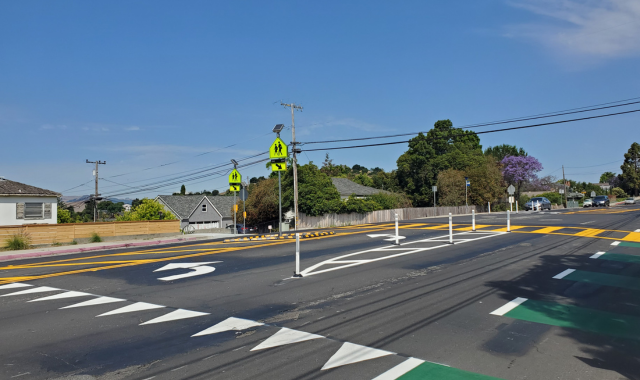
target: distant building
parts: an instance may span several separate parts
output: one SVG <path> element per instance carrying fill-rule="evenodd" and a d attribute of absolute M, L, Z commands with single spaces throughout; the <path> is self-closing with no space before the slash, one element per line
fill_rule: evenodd
<path fill-rule="evenodd" d="M 127 212 L 131 211 L 131 209 L 132 205 L 128 204 L 124 203 L 126 204 L 123 204 L 123 208 L 125 212 Z"/>
<path fill-rule="evenodd" d="M 362 198 L 376 194 L 381 193 L 390 194 L 390 192 L 358 184 L 346 178 L 336 177 L 332 177 L 331 179 L 334 185 L 338 191 L 342 200 L 348 199 L 353 193 L 358 198 Z"/>
<path fill-rule="evenodd" d="M 50 224 L 57 224 L 57 200 L 60 194 L 52 191 L 5 179 L 0 176 L 0 225 Z"/>
<path fill-rule="evenodd" d="M 185 195 L 160 195 L 155 200 L 161 204 L 169 211 L 173 213 L 181 222 L 181 229 L 191 225 L 196 229 L 226 228 L 229 225 L 233 225 L 233 215 L 232 211 L 234 197 L 228 196 Z"/>
<path fill-rule="evenodd" d="M 597 183 L 593 185 L 599 186 L 602 190 L 606 191 L 610 191 L 611 187 L 612 186 L 608 183 Z"/>

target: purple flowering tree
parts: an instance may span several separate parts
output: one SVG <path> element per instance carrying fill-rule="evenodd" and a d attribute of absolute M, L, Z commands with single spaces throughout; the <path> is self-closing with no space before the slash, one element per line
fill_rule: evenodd
<path fill-rule="evenodd" d="M 506 156 L 500 163 L 504 166 L 502 171 L 505 181 L 516 186 L 516 199 L 519 199 L 521 190 L 524 183 L 537 179 L 536 173 L 540 172 L 543 168 L 540 162 L 535 157 L 529 156 Z"/>

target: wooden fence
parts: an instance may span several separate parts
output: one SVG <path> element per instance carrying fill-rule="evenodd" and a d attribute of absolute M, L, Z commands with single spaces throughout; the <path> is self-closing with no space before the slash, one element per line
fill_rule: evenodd
<path fill-rule="evenodd" d="M 451 213 L 454 215 L 469 214 L 474 210 L 476 210 L 476 206 L 460 206 L 456 207 L 443 207 L 405 208 L 375 211 L 362 214 L 358 213 L 344 214 L 326 214 L 322 216 L 312 217 L 300 212 L 299 228 L 324 228 L 340 226 L 355 225 L 382 222 L 390 222 L 395 220 L 395 215 L 397 212 L 399 220 L 407 220 L 437 216 L 445 216 Z"/>
<path fill-rule="evenodd" d="M 66 224 L 38 224 L 19 226 L 0 226 L 0 244 L 13 235 L 23 232 L 29 234 L 31 240 L 31 244 L 37 245 L 59 243 L 68 243 L 76 239 L 91 237 L 94 232 L 102 237 L 144 235 L 171 233 L 180 233 L 180 220 L 158 220 L 156 221 L 114 222 Z"/>

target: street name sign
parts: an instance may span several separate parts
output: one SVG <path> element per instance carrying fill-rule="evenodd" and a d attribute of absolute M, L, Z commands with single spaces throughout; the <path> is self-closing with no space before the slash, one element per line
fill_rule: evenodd
<path fill-rule="evenodd" d="M 287 157 L 288 157 L 288 148 L 286 144 L 278 137 L 277 137 L 269 149 L 270 159 L 283 159 Z"/>
<path fill-rule="evenodd" d="M 234 168 L 230 174 L 229 175 L 229 184 L 240 184 L 242 180 L 242 177 L 240 173 Z"/>

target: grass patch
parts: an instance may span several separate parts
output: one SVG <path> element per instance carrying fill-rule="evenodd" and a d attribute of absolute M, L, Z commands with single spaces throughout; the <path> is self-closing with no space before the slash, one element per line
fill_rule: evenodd
<path fill-rule="evenodd" d="M 77 245 L 78 243 L 75 239 L 69 244 L 72 245 Z"/>
<path fill-rule="evenodd" d="M 52 246 L 62 246 L 63 244 L 59 242 L 55 241 L 52 243 Z"/>
<path fill-rule="evenodd" d="M 5 240 L 5 244 L 4 248 L 7 250 L 23 250 L 31 248 L 31 237 L 25 230 L 20 232 L 13 235 L 9 238 Z"/>
<path fill-rule="evenodd" d="M 90 242 L 93 243 L 103 242 L 102 241 L 102 239 L 98 233 L 94 232 L 93 232 L 90 238 Z"/>

